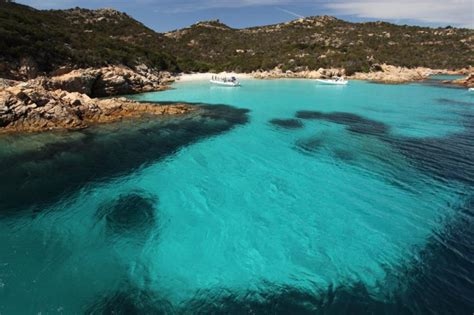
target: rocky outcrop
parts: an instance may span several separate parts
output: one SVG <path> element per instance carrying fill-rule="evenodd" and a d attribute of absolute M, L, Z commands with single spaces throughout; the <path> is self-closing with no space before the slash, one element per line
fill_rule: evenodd
<path fill-rule="evenodd" d="M 110 122 L 129 117 L 141 117 L 145 115 L 176 115 L 188 113 L 194 111 L 196 107 L 181 104 L 160 106 L 162 105 L 140 103 L 122 98 L 100 99 L 93 99 L 86 95 L 76 92 L 69 92 L 62 90 L 48 90 L 41 86 L 36 86 L 29 83 L 22 83 L 16 86 L 0 89 L 0 132 L 19 131 L 39 131 L 55 129 L 75 129 L 84 128 L 94 123 Z"/>
<path fill-rule="evenodd" d="M 171 75 L 166 72 L 159 72 L 149 68 L 144 65 L 140 65 L 133 69 L 123 66 L 111 66 L 99 68 L 76 69 L 61 75 L 50 77 L 52 78 L 40 78 L 36 80 L 40 85 L 49 90 L 61 89 L 70 92 L 76 92 L 86 94 L 91 97 L 100 97 L 156 91 L 166 89 L 165 85 L 172 81 Z"/>
<path fill-rule="evenodd" d="M 36 77 L 37 76 L 39 72 L 37 63 L 33 58 L 29 57 L 25 57 L 20 60 L 20 66 L 18 71 L 21 77 L 28 79 L 32 79 Z"/>
<path fill-rule="evenodd" d="M 16 80 L 29 80 L 35 78 L 40 74 L 39 67 L 35 59 L 28 57 L 24 57 L 14 60 L 9 60 L 5 59 L 0 55 L 0 74 L 2 78 Z"/>
<path fill-rule="evenodd" d="M 85 9 L 76 7 L 71 9 L 65 10 L 65 17 L 69 20 L 74 24 L 83 23 L 87 25 L 102 23 L 109 23 L 118 24 L 120 20 L 131 19 L 126 13 L 123 13 L 111 8 L 104 8 L 93 10 Z"/>
<path fill-rule="evenodd" d="M 261 70 L 251 73 L 252 76 L 257 79 L 267 79 L 290 78 L 301 78 L 312 79 L 329 78 L 333 76 L 343 76 L 346 70 L 337 68 L 325 69 L 321 68 L 316 71 L 314 70 L 307 70 L 295 72 L 291 71 L 283 71 L 281 68 L 277 67 L 272 70 L 268 71 L 261 71 Z"/>
<path fill-rule="evenodd" d="M 474 86 L 474 73 L 470 73 L 467 77 L 462 79 L 452 81 L 448 82 L 451 83 L 455 84 L 469 88 L 473 88 Z"/>
<path fill-rule="evenodd" d="M 443 69 L 433 69 L 420 67 L 414 68 L 409 68 L 383 64 L 374 64 L 370 72 L 356 72 L 355 74 L 348 76 L 349 79 L 356 80 L 364 80 L 385 83 L 403 83 L 423 80 L 427 79 L 430 75 L 439 74 L 463 74 L 471 72 L 470 69 L 451 70 Z M 277 67 L 269 71 L 260 71 L 252 72 L 251 74 L 254 78 L 261 79 L 295 78 L 316 79 L 321 79 L 330 78 L 334 76 L 346 76 L 346 69 L 336 68 L 325 69 L 321 68 L 316 71 L 312 70 L 307 70 L 295 72 L 291 71 L 283 71 L 281 68 Z M 466 86 L 470 86 L 469 80 L 462 80 L 454 81 L 453 83 Z"/>
<path fill-rule="evenodd" d="M 390 65 L 383 64 L 375 66 L 378 71 L 373 71 L 365 73 L 359 72 L 356 73 L 349 78 L 359 80 L 366 80 L 387 83 L 402 83 L 406 82 L 422 80 L 426 78 L 432 74 L 432 70 L 427 68 L 417 68 L 411 69 L 403 67 L 399 67 Z"/>
<path fill-rule="evenodd" d="M 1 89 L 9 87 L 16 85 L 20 83 L 20 81 L 11 80 L 0 78 L 0 89 Z"/>
<path fill-rule="evenodd" d="M 367 73 L 358 72 L 348 78 L 358 80 L 365 80 L 386 83 L 401 83 L 424 80 L 428 78 L 430 75 L 441 74 L 461 74 L 467 71 L 466 69 L 455 71 L 448 70 L 444 69 L 433 69 L 421 67 L 413 68 L 400 67 L 386 64 L 379 65 L 374 65 L 372 69 L 376 71 L 367 72 Z"/>

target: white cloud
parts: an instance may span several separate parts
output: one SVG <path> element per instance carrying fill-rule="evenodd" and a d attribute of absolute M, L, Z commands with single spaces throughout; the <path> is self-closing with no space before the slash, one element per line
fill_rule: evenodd
<path fill-rule="evenodd" d="M 336 15 L 352 15 L 363 18 L 399 20 L 413 20 L 430 23 L 436 23 L 468 26 L 472 27 L 474 23 L 474 0 L 358 0 L 183 0 L 179 1 L 159 0 L 148 0 L 159 5 L 165 3 L 174 9 L 175 12 L 184 11 L 192 11 L 215 8 L 229 8 L 259 6 L 292 6 L 297 7 L 303 5 L 307 7 L 312 5 L 314 9 L 309 15 L 315 14 L 322 9 L 330 10 Z"/>
<path fill-rule="evenodd" d="M 323 11 L 337 16 L 348 15 L 364 18 L 387 20 L 406 20 L 445 25 L 449 24 L 474 28 L 474 0 L 18 0 L 20 2 L 40 8 L 61 8 L 75 6 L 109 6 L 119 8 L 130 8 L 134 6 L 148 6 L 161 12 L 176 13 L 191 12 L 210 9 L 227 8 L 227 9 L 243 7 L 262 6 L 285 6 L 285 13 L 288 9 L 297 10 L 303 6 L 308 15 L 316 15 Z"/>
<path fill-rule="evenodd" d="M 288 10 L 278 7 L 276 9 L 280 11 L 291 15 L 298 18 L 303 18 L 305 17 L 295 12 Z"/>
<path fill-rule="evenodd" d="M 214 8 L 228 8 L 258 6 L 275 6 L 284 5 L 297 7 L 303 5 L 307 8 L 311 5 L 314 9 L 310 11 L 309 15 L 316 15 L 322 9 L 327 12 L 328 10 L 334 15 L 352 15 L 361 18 L 366 18 L 386 20 L 409 20 L 435 24 L 449 24 L 473 28 L 474 26 L 474 0 L 359 0 L 252 0 L 204 0 L 200 1 L 186 0 L 173 4 L 174 12 L 186 12 Z M 162 1 L 156 0 L 157 4 Z"/>
<path fill-rule="evenodd" d="M 372 1 L 357 1 L 345 1 L 328 3 L 326 7 L 333 10 L 335 13 L 343 15 L 353 15 L 362 18 L 384 19 L 397 20 L 402 19 L 413 20 L 430 23 L 459 25 L 472 28 L 474 25 L 474 0 L 424 0 L 418 1 L 408 0 L 388 1 L 390 0 Z"/>
<path fill-rule="evenodd" d="M 296 0 L 295 1 L 285 0 L 183 0 L 179 2 L 171 1 L 164 0 L 164 1 L 157 0 L 155 3 L 161 7 L 168 7 L 169 11 L 176 13 L 183 12 L 190 12 L 209 9 L 229 8 L 237 8 L 257 6 L 271 6 L 293 4 L 297 5 L 303 3 L 316 3 L 316 1 L 304 0 L 300 1 Z"/>

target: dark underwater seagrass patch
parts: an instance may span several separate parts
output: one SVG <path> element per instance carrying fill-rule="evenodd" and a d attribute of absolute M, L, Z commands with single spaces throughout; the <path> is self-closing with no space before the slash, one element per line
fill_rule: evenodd
<path fill-rule="evenodd" d="M 351 132 L 361 134 L 373 135 L 382 136 L 386 136 L 389 132 L 389 126 L 381 122 L 367 118 L 361 116 L 356 114 L 343 112 L 335 112 L 325 113 L 317 111 L 299 111 L 295 114 L 297 118 L 311 120 L 320 120 L 345 125 L 347 129 Z"/>
<path fill-rule="evenodd" d="M 42 211 L 54 202 L 65 199 L 85 185 L 89 185 L 128 174 L 139 168 L 174 154 L 181 148 L 228 131 L 237 126 L 245 124 L 249 121 L 248 110 L 225 105 L 195 105 L 202 108 L 199 114 L 168 119 L 154 119 L 126 121 L 109 125 L 98 126 L 83 130 L 64 134 L 60 141 L 56 141 L 43 145 L 41 149 L 11 150 L 11 153 L 0 156 L 0 178 L 9 180 L 0 180 L 0 216 L 20 214 L 21 210 Z M 27 139 L 33 135 L 15 135 Z"/>
<path fill-rule="evenodd" d="M 299 119 L 272 119 L 268 122 L 271 124 L 278 127 L 288 129 L 296 129 L 303 128 L 304 126 L 303 122 Z"/>
<path fill-rule="evenodd" d="M 102 204 L 98 209 L 96 214 L 98 219 L 101 220 L 104 218 L 107 232 L 117 233 L 119 234 L 125 232 L 138 232 L 151 229 L 157 222 L 157 212 L 158 198 L 143 191 L 133 191 L 126 194 L 121 194 L 115 199 Z"/>
<path fill-rule="evenodd" d="M 87 307 L 85 314 L 113 314 L 122 315 L 155 314 L 175 314 L 171 303 L 166 300 L 156 296 L 150 291 L 136 287 L 127 283 L 122 283 L 118 289 L 107 292 L 101 295 Z"/>

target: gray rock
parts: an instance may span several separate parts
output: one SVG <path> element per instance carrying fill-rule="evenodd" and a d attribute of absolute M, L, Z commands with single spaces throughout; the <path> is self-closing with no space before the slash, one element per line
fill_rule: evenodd
<path fill-rule="evenodd" d="M 9 107 L 5 106 L 0 106 L 0 115 L 6 114 L 6 113 L 10 112 L 10 111 Z"/>

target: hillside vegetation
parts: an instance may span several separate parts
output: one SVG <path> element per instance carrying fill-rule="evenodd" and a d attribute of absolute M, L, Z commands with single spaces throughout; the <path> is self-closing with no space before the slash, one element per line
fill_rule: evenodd
<path fill-rule="evenodd" d="M 122 64 L 132 67 L 141 63 L 160 70 L 179 71 L 214 71 L 230 70 L 246 72 L 260 69 L 267 70 L 279 66 L 285 70 L 297 70 L 337 67 L 345 68 L 349 74 L 355 71 L 368 71 L 380 63 L 411 67 L 418 66 L 457 69 L 474 65 L 474 31 L 469 29 L 443 28 L 431 28 L 395 25 L 381 22 L 367 23 L 351 23 L 327 16 L 306 18 L 280 24 L 243 29 L 233 29 L 217 21 L 200 22 L 187 28 L 163 34 L 157 33 L 123 13 L 111 9 L 91 10 L 80 9 L 40 11 L 26 6 L 0 1 L 0 75 L 13 77 L 24 75 L 18 69 L 33 68 L 40 73 L 48 73 L 61 66 L 82 67 Z"/>
<path fill-rule="evenodd" d="M 0 62 L 4 64 L 0 69 L 0 73 L 6 73 L 13 68 L 24 66 L 35 66 L 41 72 L 49 72 L 61 66 L 70 65 L 77 67 L 100 66 L 112 64 L 122 64 L 132 66 L 139 63 L 144 63 L 157 69 L 174 71 L 178 70 L 174 57 L 167 54 L 158 46 L 161 35 L 147 28 L 127 15 L 110 9 L 92 10 L 79 9 L 42 11 L 18 4 L 0 2 Z"/>
<path fill-rule="evenodd" d="M 461 68 L 474 64 L 474 31 L 466 29 L 442 28 L 438 29 L 409 26 L 401 26 L 383 22 L 363 23 L 351 23 L 327 16 L 305 18 L 282 24 L 244 29 L 232 29 L 217 22 L 202 22 L 185 29 L 167 33 L 167 38 L 172 40 L 172 51 L 179 57 L 181 67 L 196 70 L 232 70 L 249 71 L 257 69 L 270 69 L 279 65 L 288 70 L 296 70 L 338 67 L 346 68 L 347 72 L 362 71 L 369 71 L 373 65 L 381 63 L 410 67 L 421 66 L 435 68 Z"/>

